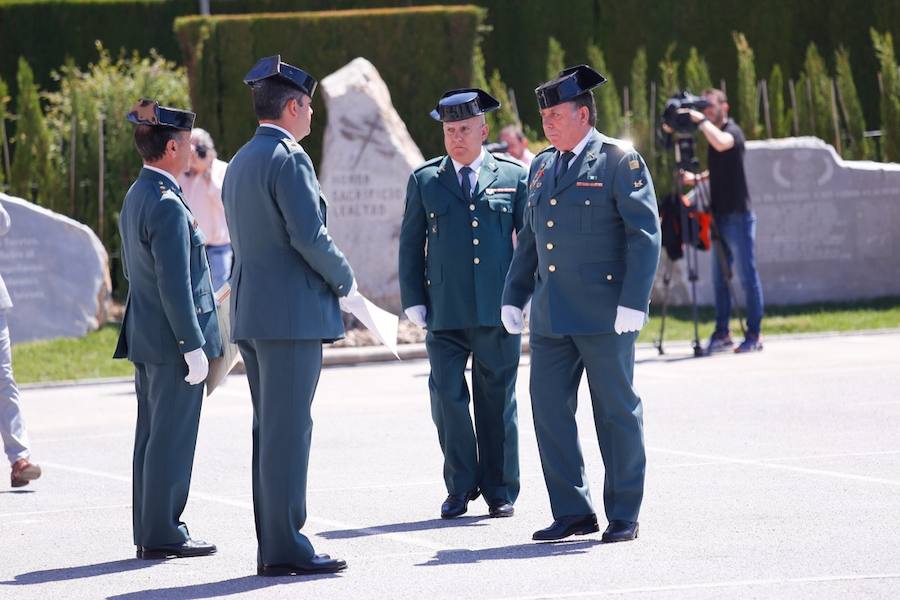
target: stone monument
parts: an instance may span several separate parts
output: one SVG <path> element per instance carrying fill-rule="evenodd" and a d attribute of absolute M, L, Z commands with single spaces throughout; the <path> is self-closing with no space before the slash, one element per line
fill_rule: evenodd
<path fill-rule="evenodd" d="M 107 254 L 100 240 L 88 226 L 16 197 L 0 194 L 0 202 L 11 217 L 11 230 L 0 239 L 0 271 L 15 306 L 7 314 L 13 343 L 61 337 L 78 337 L 97 329 L 106 322 L 111 292 L 111 285 Z"/>
<path fill-rule="evenodd" d="M 328 114 L 324 139 L 320 183 L 329 203 L 328 230 L 353 267 L 362 293 L 384 308 L 396 313 L 401 310 L 398 277 L 398 256 L 399 234 L 404 208 L 407 181 L 412 170 L 423 162 L 423 157 L 391 103 L 390 93 L 374 66 L 364 58 L 357 58 L 320 82 Z"/>
<path fill-rule="evenodd" d="M 832 146 L 817 138 L 802 137 L 746 142 L 745 164 L 752 209 L 757 217 L 756 246 L 758 266 L 766 304 L 775 305 L 869 299 L 884 296 L 900 295 L 900 164 L 865 161 L 845 161 L 839 157 Z M 698 302 L 707 305 L 713 304 L 710 252 L 700 252 Z M 690 302 L 683 259 L 677 263 L 669 303 L 683 305 Z M 745 304 L 739 278 L 736 273 L 734 283 L 740 305 Z M 654 290 L 654 304 L 661 302 L 661 286 L 658 280 Z M 660 266 L 660 279 L 666 263 L 665 257 Z"/>

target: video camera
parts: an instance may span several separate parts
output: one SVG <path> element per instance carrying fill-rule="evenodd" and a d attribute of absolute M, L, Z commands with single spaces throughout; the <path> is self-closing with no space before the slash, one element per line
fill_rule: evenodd
<path fill-rule="evenodd" d="M 709 102 L 704 98 L 691 94 L 688 90 L 684 90 L 672 96 L 667 100 L 662 116 L 662 122 L 673 130 L 678 133 L 693 133 L 697 128 L 697 124 L 693 122 L 688 113 L 679 113 L 679 109 L 688 109 L 701 110 L 709 106 Z"/>

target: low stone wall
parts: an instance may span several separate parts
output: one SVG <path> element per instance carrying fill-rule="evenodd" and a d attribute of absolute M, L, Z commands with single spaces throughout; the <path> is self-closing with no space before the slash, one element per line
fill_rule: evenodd
<path fill-rule="evenodd" d="M 900 164 L 842 160 L 830 145 L 817 138 L 805 137 L 748 142 L 745 161 L 752 208 L 757 217 L 757 261 L 766 303 L 776 305 L 829 301 L 848 301 L 900 294 Z M 713 305 L 710 252 L 699 252 L 698 303 Z M 676 305 L 690 304 L 690 293 L 683 259 L 674 263 L 670 303 Z M 662 275 L 669 264 L 665 252 L 654 291 L 654 304 L 662 301 Z M 736 273 L 735 280 L 739 303 L 743 305 L 743 293 Z"/>

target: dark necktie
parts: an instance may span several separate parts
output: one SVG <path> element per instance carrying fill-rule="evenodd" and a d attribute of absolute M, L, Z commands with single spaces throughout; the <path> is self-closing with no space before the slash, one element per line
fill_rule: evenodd
<path fill-rule="evenodd" d="M 469 175 L 472 173 L 472 169 L 467 166 L 463 166 L 459 172 L 461 176 L 461 186 L 464 198 L 467 202 L 471 200 L 471 184 Z"/>
<path fill-rule="evenodd" d="M 555 182 L 557 186 L 563 178 L 568 169 L 570 161 L 574 158 L 575 154 L 570 151 L 568 151 L 561 154 L 558 158 L 558 168 Z"/>

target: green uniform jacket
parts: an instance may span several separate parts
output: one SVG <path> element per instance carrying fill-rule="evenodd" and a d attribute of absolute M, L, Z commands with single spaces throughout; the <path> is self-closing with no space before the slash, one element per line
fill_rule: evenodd
<path fill-rule="evenodd" d="M 520 164 L 486 153 L 470 203 L 466 202 L 451 158 L 445 157 L 434 158 L 415 170 L 409 178 L 399 248 L 399 276 L 403 309 L 420 304 L 427 306 L 427 326 L 431 331 L 486 326 L 500 326 L 500 301 L 504 280 L 512 258 L 512 231 L 522 229 L 526 190 L 526 171 Z"/>
<path fill-rule="evenodd" d="M 275 129 L 261 126 L 230 162 L 224 180 L 222 196 L 235 259 L 232 276 L 231 315 L 233 340 L 260 339 L 313 339 L 334 340 L 343 337 L 344 330 L 337 297 L 349 294 L 354 275 L 344 256 L 334 243 L 326 228 L 327 203 L 321 192 L 311 160 L 299 144 Z"/>
<path fill-rule="evenodd" d="M 114 358 L 126 358 L 137 363 L 171 363 L 183 361 L 182 354 L 202 347 L 209 358 L 221 356 L 222 348 L 207 257 L 204 245 L 205 239 L 193 216 L 181 198 L 179 189 L 171 180 L 149 169 L 142 169 L 138 178 L 127 192 L 120 215 L 119 224 L 124 268 L 129 287 L 124 318 Z"/>
<path fill-rule="evenodd" d="M 656 198 L 650 174 L 641 156 L 628 144 L 603 135 L 594 130 L 587 145 L 571 165 L 558 186 L 554 184 L 557 158 L 556 150 L 551 148 L 539 154 L 531 164 L 526 220 L 505 285 L 502 302 L 522 308 L 533 295 L 530 331 L 543 335 L 587 335 L 612 333 L 618 305 L 646 312 L 660 255 L 661 238 Z"/>

